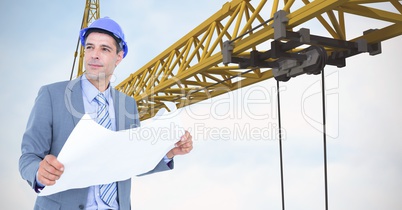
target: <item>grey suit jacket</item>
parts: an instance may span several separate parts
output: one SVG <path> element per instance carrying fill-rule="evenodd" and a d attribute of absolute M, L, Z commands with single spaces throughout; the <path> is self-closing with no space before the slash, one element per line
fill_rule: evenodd
<path fill-rule="evenodd" d="M 84 108 L 80 78 L 74 79 L 76 80 L 60 82 L 44 86 L 40 89 L 33 108 L 29 117 L 26 130 L 23 136 L 21 148 L 22 152 L 19 162 L 19 168 L 22 178 L 26 180 L 34 190 L 36 186 L 36 174 L 39 167 L 39 162 L 48 154 L 52 154 L 57 157 L 69 135 L 81 118 L 85 113 Z M 62 210 L 85 209 L 88 192 L 88 188 L 82 189 L 73 189 L 47 196 L 39 196 L 37 197 L 34 209 Z M 114 103 L 116 120 L 116 130 L 128 129 L 133 127 L 139 126 L 138 110 L 134 99 L 114 89 L 111 90 Z M 121 210 L 131 209 L 130 199 L 131 183 L 131 179 L 117 182 L 118 188 L 118 201 Z M 173 167 L 173 160 L 168 164 L 161 160 L 158 165 L 151 171 L 146 174 L 172 169 Z"/>

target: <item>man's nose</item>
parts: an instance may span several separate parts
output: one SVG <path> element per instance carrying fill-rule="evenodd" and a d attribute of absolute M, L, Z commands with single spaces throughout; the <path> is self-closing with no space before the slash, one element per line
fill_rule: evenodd
<path fill-rule="evenodd" d="M 100 51 L 98 49 L 94 49 L 91 55 L 93 59 L 99 59 L 99 55 Z"/>

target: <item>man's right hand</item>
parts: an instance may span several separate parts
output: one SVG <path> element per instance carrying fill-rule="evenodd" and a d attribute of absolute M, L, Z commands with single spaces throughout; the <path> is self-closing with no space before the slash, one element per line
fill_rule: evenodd
<path fill-rule="evenodd" d="M 63 173 L 64 169 L 64 165 L 58 161 L 56 157 L 53 155 L 46 155 L 44 159 L 40 162 L 37 177 L 38 181 L 42 184 L 46 186 L 49 186 L 54 185 Z"/>

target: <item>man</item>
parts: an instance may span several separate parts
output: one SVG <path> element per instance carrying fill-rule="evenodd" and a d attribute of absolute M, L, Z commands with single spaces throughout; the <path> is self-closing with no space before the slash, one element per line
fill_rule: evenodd
<path fill-rule="evenodd" d="M 90 114 L 93 119 L 106 128 L 113 130 L 129 129 L 133 126 L 139 126 L 138 111 L 134 99 L 116 90 L 110 86 L 110 80 L 116 67 L 127 54 L 128 49 L 123 32 L 118 24 L 110 18 L 106 17 L 95 21 L 87 28 L 80 31 L 81 42 L 85 48 L 85 74 L 75 80 L 56 83 L 44 86 L 39 91 L 24 134 L 21 147 L 22 153 L 19 163 L 21 175 L 38 194 L 43 187 L 54 185 L 64 172 L 64 165 L 56 159 L 65 142 L 77 123 L 85 113 Z M 131 179 L 112 183 L 80 189 L 73 189 L 47 196 L 38 196 L 34 209 L 47 209 L 51 210 L 60 209 L 116 209 L 125 210 L 131 208 L 130 199 Z M 152 171 L 146 174 L 173 169 L 173 156 L 188 154 L 192 149 L 192 137 L 187 131 L 176 144 L 156 166 Z"/>

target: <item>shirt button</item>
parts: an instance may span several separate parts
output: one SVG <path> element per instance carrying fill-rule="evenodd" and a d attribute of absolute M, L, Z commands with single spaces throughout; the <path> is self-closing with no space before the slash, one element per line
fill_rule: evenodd
<path fill-rule="evenodd" d="M 84 209 L 85 206 L 81 204 L 79 205 L 79 209 Z"/>

